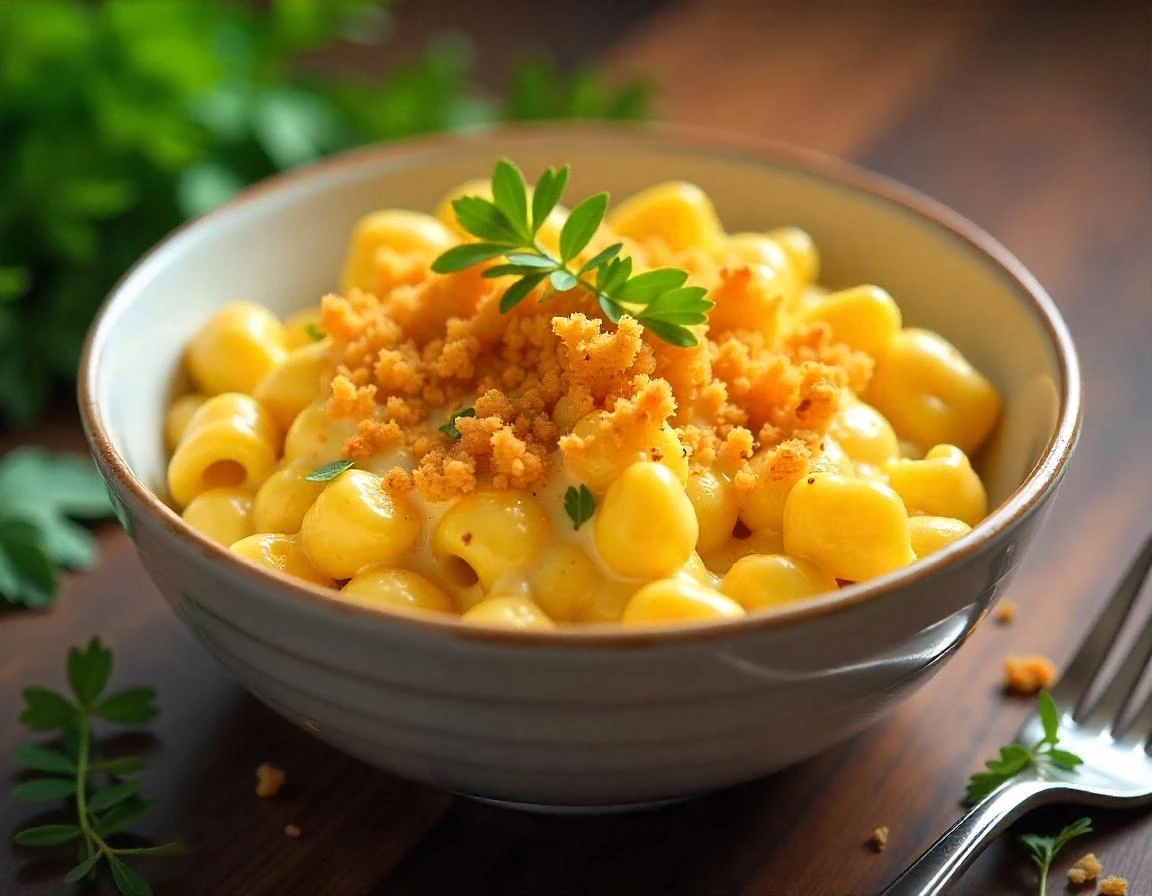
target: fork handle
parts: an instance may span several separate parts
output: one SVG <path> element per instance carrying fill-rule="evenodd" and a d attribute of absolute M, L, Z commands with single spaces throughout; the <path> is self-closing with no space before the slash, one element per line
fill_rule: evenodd
<path fill-rule="evenodd" d="M 879 896 L 939 896 L 947 891 L 993 840 L 1022 815 L 1036 804 L 1040 796 L 1053 788 L 1045 782 L 1013 782 L 996 791 L 975 806 L 949 829 Z"/>

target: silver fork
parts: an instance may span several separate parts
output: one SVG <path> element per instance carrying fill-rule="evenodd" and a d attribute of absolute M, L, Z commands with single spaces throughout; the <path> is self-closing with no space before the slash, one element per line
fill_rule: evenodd
<path fill-rule="evenodd" d="M 1110 651 L 1152 567 L 1152 539 L 1148 541 L 1123 578 L 1075 656 L 1051 692 L 1060 712 L 1060 747 L 1076 752 L 1086 761 L 1075 771 L 1031 767 L 980 801 L 879 896 L 937 896 L 946 892 L 990 843 L 1024 813 L 1044 804 L 1064 802 L 1119 808 L 1152 805 L 1152 703 L 1152 693 L 1132 707 L 1143 671 L 1152 659 L 1152 614 L 1145 620 L 1137 638 L 1111 678 L 1090 705 L 1088 697 Z M 1024 724 L 1016 738 L 1019 743 L 1032 744 L 1044 737 L 1040 716 L 1034 713 Z"/>

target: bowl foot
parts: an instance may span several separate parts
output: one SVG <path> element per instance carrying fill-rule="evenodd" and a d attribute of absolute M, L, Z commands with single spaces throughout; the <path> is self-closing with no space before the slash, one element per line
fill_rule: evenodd
<path fill-rule="evenodd" d="M 498 799 L 457 792 L 457 795 L 495 807 L 528 813 L 571 816 L 620 814 L 653 810 L 677 804 L 695 798 L 698 794 L 692 794 L 666 799 L 617 804 L 591 805 L 572 805 L 537 803 Z"/>

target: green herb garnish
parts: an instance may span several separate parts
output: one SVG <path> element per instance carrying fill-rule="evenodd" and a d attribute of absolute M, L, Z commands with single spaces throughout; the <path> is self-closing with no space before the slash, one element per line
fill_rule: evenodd
<path fill-rule="evenodd" d="M 347 459 L 338 459 L 323 465 L 310 473 L 304 477 L 306 481 L 317 482 L 328 482 L 333 480 L 346 471 L 355 465 L 355 461 Z"/>
<path fill-rule="evenodd" d="M 8 454 L 0 464 L 0 606 L 6 601 L 35 609 L 47 608 L 54 599 L 61 569 L 83 569 L 94 561 L 96 553 L 95 543 L 89 531 L 72 519 L 99 519 L 113 516 L 113 509 L 103 482 L 90 461 L 69 455 L 54 455 L 35 449 L 17 449 Z"/>
<path fill-rule="evenodd" d="M 309 321 L 304 330 L 313 341 L 318 342 L 326 338 L 326 335 L 315 322 Z"/>
<path fill-rule="evenodd" d="M 965 802 L 971 804 L 979 801 L 1031 765 L 1043 769 L 1046 764 L 1065 770 L 1074 771 L 1084 760 L 1072 752 L 1058 748 L 1059 738 L 1058 734 L 1059 716 L 1055 703 L 1048 691 L 1041 691 L 1038 697 L 1038 709 L 1045 736 L 1031 748 L 1018 744 L 1012 744 L 1000 748 L 1000 757 L 985 762 L 986 770 L 972 775 L 968 781 Z"/>
<path fill-rule="evenodd" d="M 139 797 L 140 779 L 127 777 L 145 767 L 139 757 L 97 758 L 92 738 L 92 720 L 98 719 L 126 726 L 145 725 L 155 717 L 154 690 L 146 687 L 130 688 L 103 696 L 112 670 L 112 653 L 94 637 L 85 649 L 73 648 L 68 652 L 67 671 L 72 697 L 38 686 L 23 690 L 25 706 L 18 719 L 33 732 L 62 732 L 62 747 L 25 746 L 14 749 L 14 760 L 43 775 L 18 783 L 10 794 L 13 800 L 31 802 L 70 800 L 75 805 L 75 822 L 40 825 L 16 832 L 14 842 L 27 847 L 48 846 L 78 841 L 78 864 L 65 876 L 68 883 L 93 878 L 102 863 L 107 867 L 119 892 L 125 896 L 150 896 L 150 885 L 124 861 L 130 857 L 184 855 L 187 849 L 180 843 L 125 847 L 111 845 L 107 839 L 155 810 L 156 802 Z M 104 777 L 103 786 L 91 787 L 92 775 Z"/>
<path fill-rule="evenodd" d="M 564 498 L 564 508 L 573 523 L 575 530 L 579 530 L 582 524 L 588 521 L 593 516 L 595 509 L 595 502 L 593 494 L 586 485 L 581 484 L 579 488 L 567 487 Z"/>
<path fill-rule="evenodd" d="M 1024 835 L 1020 838 L 1027 848 L 1032 860 L 1037 867 L 1040 875 L 1038 896 L 1047 896 L 1047 879 L 1052 862 L 1059 851 L 1071 840 L 1089 833 L 1093 831 L 1091 819 L 1084 817 L 1066 826 L 1056 837 L 1044 837 L 1033 834 Z"/>
<path fill-rule="evenodd" d="M 276 0 L 257 4 L 218 0 L 0 2 L 0 347 L 0 426 L 30 422 L 40 415 L 54 388 L 72 388 L 84 335 L 94 311 L 122 273 L 148 248 L 187 218 L 211 209 L 254 181 L 352 146 L 431 132 L 523 119 L 632 119 L 645 117 L 649 92 L 640 80 L 611 84 L 586 66 L 562 71 L 545 58 L 512 63 L 506 96 L 493 95 L 478 83 L 474 45 L 456 32 L 435 35 L 378 78 L 338 66 L 298 64 L 298 60 L 342 40 L 383 49 L 393 13 L 381 0 Z"/>
<path fill-rule="evenodd" d="M 534 287 L 548 281 L 544 296 L 581 287 L 594 295 L 603 314 L 614 324 L 625 314 L 632 316 L 662 340 L 679 347 L 695 346 L 699 340 L 689 326 L 705 323 L 713 303 L 706 299 L 705 288 L 686 285 L 688 272 L 667 267 L 633 275 L 631 258 L 621 258 L 622 242 L 611 245 L 577 267 L 575 258 L 587 247 L 605 217 L 609 194 L 599 193 L 582 201 L 571 211 L 560 233 L 558 259 L 540 246 L 537 240 L 539 231 L 562 197 L 569 175 L 569 166 L 545 169 L 533 191 L 530 204 L 524 174 L 509 159 L 497 161 L 492 176 L 492 201 L 478 196 L 462 196 L 452 203 L 459 224 L 480 242 L 462 244 L 445 251 L 432 263 L 432 271 L 450 273 L 501 257 L 506 260 L 485 270 L 483 277 L 517 276 L 501 297 L 500 310 L 505 314 L 525 299 Z"/>
<path fill-rule="evenodd" d="M 461 434 L 455 425 L 458 418 L 469 418 L 477 416 L 474 407 L 462 407 L 451 413 L 447 422 L 439 427 L 439 431 L 443 433 L 451 439 L 455 441 L 461 439 Z"/>

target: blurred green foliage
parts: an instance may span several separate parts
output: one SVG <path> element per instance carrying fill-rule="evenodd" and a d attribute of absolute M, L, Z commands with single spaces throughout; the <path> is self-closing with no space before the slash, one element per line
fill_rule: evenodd
<path fill-rule="evenodd" d="M 301 71 L 297 57 L 340 40 L 376 42 L 384 14 L 374 0 L 275 0 L 262 6 L 219 0 L 0 0 L 0 424 L 18 425 L 36 419 L 57 384 L 72 382 L 85 330 L 94 311 L 114 282 L 147 248 L 189 216 L 206 211 L 254 180 L 356 144 L 503 120 L 562 118 L 638 118 L 646 113 L 647 93 L 640 84 L 610 89 L 585 70 L 562 77 L 545 59 L 527 60 L 514 71 L 506 101 L 485 96 L 473 83 L 473 61 L 467 40 L 449 35 L 432 42 L 418 59 L 380 79 Z"/>

